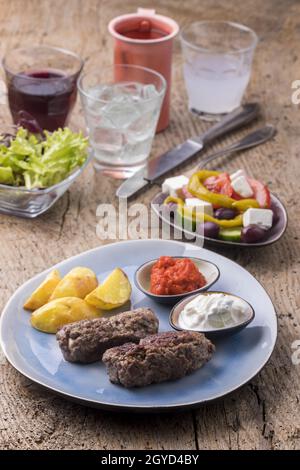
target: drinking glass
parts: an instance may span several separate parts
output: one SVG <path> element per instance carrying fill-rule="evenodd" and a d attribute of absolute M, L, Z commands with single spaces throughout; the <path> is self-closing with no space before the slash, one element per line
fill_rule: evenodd
<path fill-rule="evenodd" d="M 250 79 L 253 54 L 258 41 L 256 33 L 244 25 L 222 21 L 203 21 L 189 24 L 181 31 L 181 42 L 184 60 L 184 76 L 189 102 L 189 108 L 206 120 L 218 120 L 225 114 L 232 111 L 239 106 Z"/>
<path fill-rule="evenodd" d="M 166 88 L 166 82 L 162 75 L 150 69 L 138 66 L 126 65 L 114 65 L 103 69 L 99 66 L 86 71 L 78 80 L 78 85 L 91 146 L 96 162 L 97 169 L 116 178 L 127 178 L 144 166 L 149 156 Z"/>
<path fill-rule="evenodd" d="M 24 47 L 8 51 L 3 60 L 3 66 L 6 76 L 8 101 L 13 120 L 16 125 L 27 112 L 34 117 L 42 129 L 53 131 L 66 125 L 76 100 L 77 88 L 76 83 L 83 66 L 83 61 L 77 54 L 58 48 L 46 46 L 34 46 L 30 47 Z"/>

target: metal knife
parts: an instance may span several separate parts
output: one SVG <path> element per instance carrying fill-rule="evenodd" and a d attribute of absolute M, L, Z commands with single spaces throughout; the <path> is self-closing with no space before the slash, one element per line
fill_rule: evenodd
<path fill-rule="evenodd" d="M 220 121 L 214 125 L 201 135 L 190 138 L 183 143 L 161 155 L 149 161 L 146 167 L 140 170 L 121 184 L 116 193 L 117 197 L 122 198 L 128 198 L 146 186 L 155 182 L 155 180 L 164 175 L 171 170 L 184 163 L 201 151 L 203 147 L 217 138 L 248 123 L 258 116 L 260 107 L 258 103 L 250 103 L 241 106 L 227 115 Z"/>

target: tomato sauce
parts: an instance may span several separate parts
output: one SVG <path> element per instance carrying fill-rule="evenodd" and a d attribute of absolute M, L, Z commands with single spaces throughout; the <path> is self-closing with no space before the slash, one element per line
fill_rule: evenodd
<path fill-rule="evenodd" d="M 192 291 L 202 287 L 206 284 L 206 279 L 199 271 L 196 265 L 189 258 L 175 258 L 166 256 L 162 256 L 153 266 L 151 272 L 151 283 L 150 290 L 153 294 L 160 295 L 173 295 L 180 294 Z"/>

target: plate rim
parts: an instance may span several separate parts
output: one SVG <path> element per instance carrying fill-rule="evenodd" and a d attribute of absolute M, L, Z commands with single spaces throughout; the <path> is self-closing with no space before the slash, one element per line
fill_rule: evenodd
<path fill-rule="evenodd" d="M 186 246 L 186 248 L 190 247 L 189 243 L 173 240 L 164 240 L 156 238 L 154 239 L 146 239 L 119 241 L 104 245 L 99 246 L 72 256 L 38 273 L 18 287 L 7 302 L 0 316 L 0 345 L 7 361 L 22 375 L 42 387 L 63 397 L 86 406 L 113 411 L 144 412 L 170 412 L 198 408 L 203 405 L 210 403 L 225 397 L 238 390 L 249 382 L 259 374 L 269 361 L 274 351 L 277 342 L 278 334 L 278 317 L 276 309 L 272 300 L 262 283 L 255 278 L 258 283 L 263 289 L 271 304 L 274 310 L 275 323 L 276 327 L 275 336 L 271 349 L 262 365 L 246 380 L 224 393 L 217 395 L 205 400 L 166 405 L 145 405 L 119 404 L 100 401 L 83 397 L 63 391 L 58 388 L 50 386 L 37 379 L 32 377 L 31 374 L 23 371 L 8 354 L 3 337 L 3 330 L 4 318 L 11 304 L 21 290 L 41 275 L 46 273 L 67 261 L 70 261 L 87 254 L 95 252 L 102 249 L 108 248 L 114 245 L 139 243 L 160 242 Z M 252 274 L 236 262 L 218 253 L 214 253 L 218 256 L 239 266 L 239 268 L 254 277 Z M 212 251 L 205 248 L 201 248 L 207 251 Z"/>
<path fill-rule="evenodd" d="M 274 239 L 270 241 L 266 240 L 259 241 L 255 243 L 235 242 L 218 239 L 214 239 L 196 234 L 196 235 L 191 232 L 187 230 L 182 230 L 183 235 L 187 234 L 190 235 L 194 235 L 195 239 L 203 240 L 204 244 L 206 242 L 211 245 L 222 246 L 236 247 L 257 248 L 262 247 L 269 246 L 275 243 L 281 239 L 285 233 L 287 229 L 288 225 L 288 215 L 287 210 L 285 206 L 280 199 L 275 193 L 270 193 L 271 197 L 277 202 L 282 209 L 282 213 L 284 214 L 284 227 Z M 167 219 L 158 211 L 154 207 L 155 202 L 158 197 L 164 193 L 161 191 L 155 195 L 151 201 L 151 209 L 158 217 L 162 221 L 166 223 L 173 228 L 179 228 L 171 220 L 170 224 Z M 188 240 L 184 242 L 184 243 L 188 243 Z"/>

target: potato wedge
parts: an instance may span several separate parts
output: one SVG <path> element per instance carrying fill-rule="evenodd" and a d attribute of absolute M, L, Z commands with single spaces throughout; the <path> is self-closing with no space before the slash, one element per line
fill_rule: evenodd
<path fill-rule="evenodd" d="M 41 307 L 46 304 L 49 300 L 56 287 L 62 279 L 58 270 L 53 270 L 47 275 L 45 279 L 37 288 L 26 301 L 23 307 L 28 310 L 32 310 L 33 311 Z"/>
<path fill-rule="evenodd" d="M 116 268 L 105 280 L 105 281 L 89 294 L 85 298 L 86 302 L 98 308 L 105 310 L 109 310 L 117 308 L 125 304 L 130 298 L 132 289 L 131 290 L 131 285 L 126 274 L 119 268 Z"/>
<path fill-rule="evenodd" d="M 86 319 L 91 319 L 96 318 L 102 315 L 102 312 L 98 309 L 88 304 L 85 300 L 75 297 L 66 297 L 64 298 L 55 299 L 33 312 L 31 316 L 31 325 L 38 330 L 48 333 L 56 333 L 63 325 L 74 322 Z"/>
<path fill-rule="evenodd" d="M 69 297 L 77 297 L 83 299 L 91 292 L 97 287 L 98 283 L 95 273 L 91 269 L 84 267 L 76 267 L 70 271 L 67 275 L 65 275 L 58 285 L 57 285 L 50 298 L 51 301 L 58 298 Z"/>

